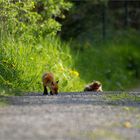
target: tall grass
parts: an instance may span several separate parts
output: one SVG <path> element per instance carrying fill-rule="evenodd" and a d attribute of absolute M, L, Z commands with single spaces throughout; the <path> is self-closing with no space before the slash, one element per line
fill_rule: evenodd
<path fill-rule="evenodd" d="M 94 80 L 98 80 L 102 82 L 103 86 L 103 90 L 124 90 L 130 87 L 135 85 L 138 80 L 140 76 L 140 44 L 139 35 L 135 33 L 129 34 L 133 32 L 129 32 L 118 36 L 112 40 L 105 41 L 98 43 L 92 43 L 86 42 L 82 44 L 75 42 L 73 44 L 62 42 L 59 38 L 54 38 L 38 39 L 33 41 L 16 39 L 11 36 L 1 39 L 0 46 L 0 86 L 1 88 L 5 87 L 11 90 L 30 92 L 43 92 L 41 77 L 44 72 L 53 72 L 56 80 L 59 80 L 59 92 L 82 91 L 85 85 L 86 84 Z M 0 94 L 6 94 L 5 90 L 0 90 Z"/>
<path fill-rule="evenodd" d="M 15 89 L 21 91 L 42 91 L 42 85 L 41 78 L 43 73 L 46 72 L 53 72 L 55 76 L 55 79 L 60 81 L 59 84 L 60 89 L 59 90 L 60 92 L 71 91 L 77 91 L 81 89 L 82 89 L 84 82 L 80 79 L 79 74 L 74 68 L 73 66 L 73 62 L 68 45 L 68 44 L 63 43 L 58 39 L 54 38 L 42 39 L 37 42 L 34 43 L 30 42 L 16 41 L 9 38 L 9 40 L 5 40 L 0 49 L 1 55 L 0 67 L 1 71 L 0 76 L 0 81 L 1 85 L 4 85 L 9 87 L 10 88 Z M 75 82 L 76 84 L 78 86 L 75 86 Z"/>
<path fill-rule="evenodd" d="M 73 44 L 75 48 L 77 50 L 76 55 L 75 52 L 73 54 L 78 56 L 74 58 L 75 60 L 75 67 L 79 72 L 81 76 L 82 79 L 87 83 L 94 80 L 98 80 L 102 82 L 103 84 L 103 89 L 106 90 L 125 90 L 134 86 L 135 86 L 135 84 L 139 82 L 140 72 L 140 45 L 139 34 L 134 31 L 130 31 L 126 32 L 122 32 L 117 35 L 111 39 L 104 41 L 103 41 L 96 43 L 91 43 L 87 42 L 83 44 L 78 44 L 77 46 L 77 43 Z"/>

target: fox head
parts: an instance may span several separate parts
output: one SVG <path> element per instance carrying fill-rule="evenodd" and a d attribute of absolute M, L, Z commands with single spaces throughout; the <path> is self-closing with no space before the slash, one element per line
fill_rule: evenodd
<path fill-rule="evenodd" d="M 50 88 L 51 88 L 51 92 L 50 90 L 51 94 L 58 94 L 58 85 L 59 81 L 55 81 L 57 82 L 52 82 Z"/>
<path fill-rule="evenodd" d="M 102 88 L 102 84 L 98 81 L 93 81 L 93 84 L 91 85 L 94 90 L 98 90 L 101 86 Z"/>

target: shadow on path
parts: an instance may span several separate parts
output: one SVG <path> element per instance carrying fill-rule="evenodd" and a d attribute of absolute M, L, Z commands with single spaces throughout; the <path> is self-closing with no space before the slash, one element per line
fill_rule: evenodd
<path fill-rule="evenodd" d="M 57 94 L 59 95 L 53 96 L 44 96 L 40 93 L 27 93 L 23 96 L 18 96 L 2 97 L 0 98 L 7 102 L 11 105 L 36 105 L 53 104 L 57 104 L 55 105 L 62 104 L 69 104 L 73 105 L 78 104 L 83 104 L 100 105 L 105 106 L 103 105 L 108 105 L 127 106 L 140 106 L 140 92 L 131 92 L 123 93 L 123 97 L 121 96 L 120 96 L 122 92 L 118 91 L 109 91 L 100 93 L 92 92 L 80 92 L 62 93 Z"/>

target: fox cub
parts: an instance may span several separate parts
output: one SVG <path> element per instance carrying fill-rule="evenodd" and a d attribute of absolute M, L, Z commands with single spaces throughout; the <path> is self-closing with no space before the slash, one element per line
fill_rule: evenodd
<path fill-rule="evenodd" d="M 54 81 L 54 75 L 51 73 L 46 73 L 44 74 L 43 74 L 42 78 L 43 86 L 44 90 L 43 95 L 48 95 L 48 91 L 47 89 L 48 87 L 50 91 L 50 95 L 57 95 L 58 93 L 58 82 L 60 81 Z"/>
<path fill-rule="evenodd" d="M 102 92 L 103 91 L 102 88 L 102 84 L 98 81 L 93 81 L 93 82 L 85 86 L 84 91 L 89 91 Z"/>

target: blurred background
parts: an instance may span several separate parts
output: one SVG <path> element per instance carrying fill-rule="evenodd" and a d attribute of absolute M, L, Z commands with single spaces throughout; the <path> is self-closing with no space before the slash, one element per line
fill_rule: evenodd
<path fill-rule="evenodd" d="M 55 79 L 60 81 L 59 86 L 59 92 L 79 91 L 83 91 L 85 85 L 95 80 L 101 81 L 103 85 L 103 90 L 128 90 L 137 86 L 140 87 L 140 17 L 140 0 L 37 0 L 0 0 L 0 95 L 9 95 L 18 94 L 22 92 L 42 92 L 42 86 L 41 77 L 44 72 L 49 71 L 54 73 Z"/>

